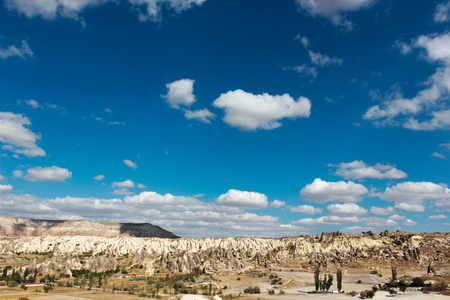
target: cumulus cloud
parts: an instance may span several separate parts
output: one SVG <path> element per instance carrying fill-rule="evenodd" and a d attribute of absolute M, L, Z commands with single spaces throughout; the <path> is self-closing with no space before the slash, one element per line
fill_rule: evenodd
<path fill-rule="evenodd" d="M 155 192 L 143 192 L 138 195 L 127 195 L 123 200 L 115 198 L 110 199 L 73 197 L 69 196 L 50 199 L 41 199 L 35 196 L 26 194 L 17 195 L 12 192 L 12 185 L 0 185 L 0 207 L 5 215 L 20 217 L 27 217 L 41 219 L 93 219 L 109 222 L 149 222 L 162 227 L 182 236 L 195 238 L 221 236 L 274 236 L 297 235 L 309 233 L 305 228 L 289 224 L 281 224 L 276 216 L 264 215 L 258 215 L 240 210 L 235 210 L 209 202 L 204 202 L 192 197 L 178 196 L 169 194 L 161 195 Z"/>
<path fill-rule="evenodd" d="M 301 191 L 301 197 L 306 200 L 318 203 L 335 202 L 357 202 L 361 201 L 362 196 L 368 193 L 368 189 L 362 185 L 355 183 L 351 181 L 347 182 L 342 181 L 336 182 L 329 182 L 316 178 L 313 183 L 306 185 Z"/>
<path fill-rule="evenodd" d="M 427 218 L 435 220 L 447 219 L 447 216 L 442 214 L 438 215 L 431 215 Z"/>
<path fill-rule="evenodd" d="M 392 99 L 388 99 L 379 104 L 373 106 L 368 109 L 364 115 L 363 118 L 368 120 L 379 126 L 393 125 L 415 130 L 432 131 L 438 129 L 446 129 L 450 128 L 450 110 L 448 106 L 448 102 L 450 95 L 450 33 L 443 34 L 423 35 L 418 37 L 412 44 L 412 47 L 426 50 L 426 58 L 432 63 L 438 63 L 439 66 L 434 74 L 429 77 L 424 83 L 426 87 L 420 91 L 412 99 L 406 99 L 400 92 Z"/>
<path fill-rule="evenodd" d="M 308 225 L 312 226 L 323 225 L 339 225 L 347 223 L 355 223 L 359 222 L 359 218 L 357 217 L 351 217 L 345 216 L 347 217 L 335 216 L 324 216 L 316 219 L 310 218 L 301 219 L 293 222 L 292 223 L 292 224 L 297 225 Z"/>
<path fill-rule="evenodd" d="M 231 189 L 225 194 L 220 195 L 216 201 L 216 204 L 221 205 L 249 209 L 261 209 L 267 207 L 268 203 L 267 198 L 268 197 L 263 194 L 255 192 L 242 191 Z"/>
<path fill-rule="evenodd" d="M 406 216 L 403 216 L 396 214 L 389 216 L 388 219 L 397 220 L 405 220 L 406 218 Z"/>
<path fill-rule="evenodd" d="M 122 182 L 113 182 L 112 187 L 115 188 L 113 187 L 126 188 L 134 188 L 134 182 L 128 179 Z"/>
<path fill-rule="evenodd" d="M 278 208 L 284 207 L 287 204 L 283 201 L 277 200 L 275 200 L 271 202 L 270 205 L 271 207 Z"/>
<path fill-rule="evenodd" d="M 413 226 L 418 224 L 418 223 L 411 220 L 412 219 L 408 219 L 406 220 L 401 224 L 404 226 Z"/>
<path fill-rule="evenodd" d="M 8 9 L 17 11 L 20 14 L 24 14 L 27 18 L 41 17 L 48 20 L 52 20 L 56 18 L 61 18 L 80 19 L 79 14 L 84 10 L 88 8 L 98 6 L 109 2 L 114 3 L 112 0 L 73 0 L 69 1 L 59 0 L 33 1 L 15 0 L 5 0 L 5 4 Z M 160 22 L 162 18 L 161 13 L 163 7 L 174 10 L 176 14 L 196 6 L 200 6 L 207 0 L 129 0 L 126 2 L 131 3 L 132 9 L 138 11 L 140 21 L 147 21 Z"/>
<path fill-rule="evenodd" d="M 9 185 L 4 185 L 0 184 L 0 195 L 10 194 L 13 189 L 13 187 L 12 186 L 8 184 Z"/>
<path fill-rule="evenodd" d="M 30 131 L 27 127 L 31 125 L 31 123 L 29 119 L 20 114 L 16 114 L 9 112 L 0 112 L 0 142 L 5 144 L 1 149 L 11 151 L 15 153 L 19 153 L 29 157 L 43 156 L 47 155 L 44 150 L 37 146 L 37 140 L 41 139 L 40 135 Z"/>
<path fill-rule="evenodd" d="M 211 120 L 215 119 L 215 114 L 211 112 L 206 108 L 204 108 L 204 109 L 192 111 L 190 110 L 185 110 L 185 115 L 186 119 L 197 119 L 204 123 L 211 123 Z"/>
<path fill-rule="evenodd" d="M 125 160 L 124 158 L 123 163 L 134 170 L 136 170 L 138 166 L 136 166 L 138 165 L 130 160 L 126 159 Z"/>
<path fill-rule="evenodd" d="M 422 212 L 426 210 L 425 204 L 427 201 L 434 200 L 434 206 L 445 209 L 450 208 L 450 200 L 450 191 L 445 185 L 441 185 L 430 182 L 402 182 L 391 187 L 387 187 L 384 192 L 379 195 L 380 199 L 395 202 L 395 206 L 396 208 L 411 212 Z"/>
<path fill-rule="evenodd" d="M 387 219 L 376 217 L 369 217 L 367 218 L 363 218 L 360 220 L 361 222 L 364 226 L 379 227 L 391 227 L 396 226 L 399 224 L 397 222 L 392 219 Z"/>
<path fill-rule="evenodd" d="M 188 107 L 196 101 L 195 96 L 193 93 L 193 85 L 196 80 L 188 79 L 182 79 L 166 84 L 168 91 L 166 95 L 161 96 L 166 99 L 166 101 L 171 108 L 179 109 L 181 105 L 182 106 L 188 106 Z"/>
<path fill-rule="evenodd" d="M 225 110 L 225 114 L 223 121 L 229 125 L 244 130 L 249 130 L 264 129 L 268 130 L 277 128 L 282 125 L 279 121 L 284 118 L 310 117 L 311 102 L 308 98 L 301 97 L 296 101 L 288 94 L 272 96 L 266 93 L 260 95 L 256 95 L 240 90 L 234 90 L 222 95 L 212 103 L 215 106 Z"/>
<path fill-rule="evenodd" d="M 366 208 L 361 207 L 356 204 L 352 203 L 348 203 L 346 204 L 332 204 L 327 206 L 327 211 L 330 215 L 349 216 L 356 216 L 365 214 L 368 212 Z"/>
<path fill-rule="evenodd" d="M 399 211 L 397 208 L 393 207 L 387 207 L 383 208 L 377 207 L 371 207 L 370 212 L 377 215 L 386 215 L 395 214 L 399 212 Z"/>
<path fill-rule="evenodd" d="M 405 202 L 400 202 L 395 205 L 396 208 L 406 210 L 404 211 L 413 212 L 424 212 L 425 210 L 425 206 L 421 204 L 417 204 Z"/>
<path fill-rule="evenodd" d="M 22 40 L 20 46 L 14 45 L 10 45 L 6 48 L 0 47 L 0 56 L 2 59 L 6 59 L 12 57 L 19 57 L 23 59 L 27 57 L 33 58 L 34 54 L 33 52 L 29 46 L 27 41 L 23 40 Z"/>
<path fill-rule="evenodd" d="M 23 176 L 23 171 L 19 170 L 15 170 L 11 173 L 13 173 L 13 177 L 18 178 L 22 178 Z"/>
<path fill-rule="evenodd" d="M 406 173 L 396 168 L 392 165 L 388 164 L 375 164 L 374 166 L 368 165 L 362 161 L 355 161 L 348 163 L 341 163 L 337 165 L 329 165 L 337 168 L 336 172 L 333 174 L 344 177 L 346 179 L 364 179 L 368 178 L 379 179 L 399 179 L 404 178 L 408 175 Z"/>
<path fill-rule="evenodd" d="M 126 188 L 121 188 L 123 189 L 117 189 L 112 192 L 112 194 L 119 195 L 132 195 L 136 194 L 130 191 Z"/>
<path fill-rule="evenodd" d="M 300 205 L 298 206 L 292 207 L 288 207 L 288 208 L 291 212 L 302 213 L 306 214 L 311 215 L 318 213 L 322 213 L 323 210 L 320 208 L 314 208 L 313 206 L 309 205 Z"/>
<path fill-rule="evenodd" d="M 435 22 L 440 22 L 440 23 L 449 21 L 450 19 L 450 1 L 445 2 L 447 3 L 442 3 L 438 4 L 435 12 L 433 18 Z"/>
<path fill-rule="evenodd" d="M 72 173 L 68 169 L 62 168 L 55 166 L 50 167 L 37 167 L 28 169 L 26 174 L 24 178 L 29 181 L 35 182 L 38 181 L 51 181 L 62 182 L 68 178 L 72 177 Z"/>
<path fill-rule="evenodd" d="M 296 0 L 299 10 L 303 11 L 309 14 L 314 17 L 319 16 L 324 17 L 328 19 L 336 26 L 340 26 L 348 30 L 352 30 L 353 23 L 347 19 L 345 15 L 347 12 L 351 12 L 356 11 L 360 9 L 368 7 L 376 1 L 374 0 L 332 0 L 334 1 L 326 0 Z"/>
<path fill-rule="evenodd" d="M 100 181 L 106 178 L 105 177 L 104 175 L 98 175 L 93 177 L 95 178 L 93 179 Z"/>
<path fill-rule="evenodd" d="M 391 187 L 387 187 L 383 194 L 379 195 L 382 200 L 399 202 L 420 204 L 428 200 L 450 199 L 450 190 L 445 186 L 437 184 L 430 182 L 402 182 L 404 183 L 399 183 Z"/>

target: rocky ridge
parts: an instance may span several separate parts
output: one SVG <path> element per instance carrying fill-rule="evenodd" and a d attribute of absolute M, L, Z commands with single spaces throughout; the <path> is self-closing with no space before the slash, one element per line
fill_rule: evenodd
<path fill-rule="evenodd" d="M 433 263 L 438 265 L 448 263 L 450 255 L 450 233 L 423 234 L 401 233 L 387 233 L 379 234 L 343 235 L 339 233 L 324 234 L 315 236 L 288 237 L 279 239 L 242 237 L 191 239 L 187 238 L 173 239 L 151 238 L 139 238 L 127 236 L 106 237 L 96 236 L 50 236 L 0 239 L 0 254 L 7 255 L 16 253 L 39 253 L 50 254 L 50 258 L 39 264 L 34 261 L 23 267 L 38 268 L 40 273 L 55 272 L 70 274 L 70 269 L 86 268 L 98 272 L 116 268 L 119 263 L 129 267 L 138 266 L 145 269 L 147 276 L 159 271 L 169 270 L 175 272 L 186 273 L 198 269 L 210 274 L 221 272 L 232 272 L 252 269 L 287 266 L 290 261 L 295 261 L 296 266 L 307 268 L 319 265 L 326 268 L 331 267 L 371 264 L 376 266 L 406 263 L 409 266 L 426 267 Z"/>
<path fill-rule="evenodd" d="M 0 216 L 0 235 L 9 236 L 74 236 L 78 235 L 87 236 L 94 236 L 113 237 L 121 235 L 126 235 L 138 237 L 180 238 L 169 231 L 157 226 L 147 223 L 112 223 L 87 220 L 42 220 L 10 217 Z"/>

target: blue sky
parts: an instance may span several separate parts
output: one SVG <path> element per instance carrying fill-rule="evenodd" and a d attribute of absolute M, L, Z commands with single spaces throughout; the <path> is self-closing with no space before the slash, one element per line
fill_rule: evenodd
<path fill-rule="evenodd" d="M 449 174 L 450 144 L 450 2 L 411 0 L 285 0 L 281 1 L 195 0 L 81 0 L 61 1 L 3 0 L 0 10 L 0 215 L 53 219 L 88 219 L 117 222 L 149 222 L 187 237 L 237 236 L 242 235 L 279 237 L 339 230 L 349 233 L 371 230 L 448 231 L 450 204 Z"/>

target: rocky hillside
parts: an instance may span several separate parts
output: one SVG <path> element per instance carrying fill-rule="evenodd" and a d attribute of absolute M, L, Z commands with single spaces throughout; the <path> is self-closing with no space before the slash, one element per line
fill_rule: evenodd
<path fill-rule="evenodd" d="M 98 272 L 116 268 L 118 265 L 132 268 L 138 266 L 149 275 L 167 270 L 184 273 L 190 272 L 197 268 L 209 274 L 215 274 L 219 272 L 232 272 L 260 268 L 272 268 L 291 267 L 307 269 L 320 265 L 325 268 L 334 268 L 340 266 L 352 267 L 356 266 L 370 269 L 393 265 L 413 267 L 426 267 L 431 264 L 447 266 L 450 258 L 450 233 L 417 234 L 396 232 L 397 233 L 386 233 L 380 234 L 342 235 L 338 233 L 276 239 L 247 237 L 191 239 L 186 238 L 174 239 L 148 238 L 139 238 L 127 236 L 119 236 L 111 238 L 96 236 L 55 236 L 14 238 L 0 239 L 0 257 L 9 256 L 17 260 L 17 253 L 26 253 L 45 254 L 46 260 L 42 262 L 23 261 L 24 267 L 38 268 L 40 273 L 53 272 L 61 272 L 70 274 L 70 269 L 78 269 L 85 268 Z M 20 265 L 19 260 L 15 265 Z"/>
<path fill-rule="evenodd" d="M 9 236 L 87 236 L 110 237 L 125 235 L 137 237 L 180 238 L 171 232 L 157 226 L 147 223 L 111 223 L 86 220 L 43 220 L 20 218 L 8 217 L 0 216 L 0 235 Z"/>

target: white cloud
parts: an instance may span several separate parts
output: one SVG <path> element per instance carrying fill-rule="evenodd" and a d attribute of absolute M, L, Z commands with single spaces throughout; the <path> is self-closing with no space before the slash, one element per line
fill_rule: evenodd
<path fill-rule="evenodd" d="M 445 150 L 450 150 L 450 143 L 443 143 L 438 146 L 442 148 Z"/>
<path fill-rule="evenodd" d="M 291 69 L 295 71 L 300 74 L 305 75 L 311 76 L 314 78 L 316 78 L 318 73 L 316 67 L 312 67 L 305 64 L 294 67 L 291 68 Z M 290 69 L 290 68 L 286 68 L 286 69 Z"/>
<path fill-rule="evenodd" d="M 418 224 L 418 223 L 413 221 L 409 219 L 405 220 L 402 224 L 404 226 L 413 226 Z"/>
<path fill-rule="evenodd" d="M 288 207 L 288 208 L 291 212 L 302 213 L 312 215 L 318 213 L 322 213 L 323 210 L 320 208 L 314 208 L 313 206 L 309 205 L 301 205 L 293 207 Z"/>
<path fill-rule="evenodd" d="M 444 160 L 448 160 L 447 159 L 443 154 L 436 152 L 433 153 L 429 156 L 439 158 Z"/>
<path fill-rule="evenodd" d="M 449 21 L 450 19 L 450 1 L 445 2 L 447 3 L 442 3 L 438 4 L 435 12 L 433 18 L 435 22 L 440 22 L 440 23 Z"/>
<path fill-rule="evenodd" d="M 397 222 L 391 219 L 387 219 L 376 217 L 369 217 L 367 218 L 363 218 L 362 217 L 361 222 L 364 226 L 379 227 L 388 227 L 397 226 L 398 224 Z"/>
<path fill-rule="evenodd" d="M 113 113 L 113 111 L 111 109 L 107 108 L 105 108 L 105 112 L 109 113 Z"/>
<path fill-rule="evenodd" d="M 220 195 L 216 201 L 216 204 L 226 206 L 250 209 L 261 209 L 267 207 L 268 203 L 267 198 L 268 197 L 263 194 L 255 192 L 242 191 L 231 189 L 225 194 Z"/>
<path fill-rule="evenodd" d="M 199 119 L 201 122 L 206 123 L 211 123 L 211 120 L 215 119 L 216 115 L 208 110 L 209 109 L 205 108 L 204 109 L 192 111 L 190 110 L 185 110 L 185 115 L 186 119 Z"/>
<path fill-rule="evenodd" d="M 22 178 L 23 176 L 23 171 L 19 170 L 15 170 L 11 173 L 13 173 L 13 177 L 18 178 Z"/>
<path fill-rule="evenodd" d="M 14 0 L 5 0 L 6 7 L 10 10 L 15 10 L 20 14 L 24 14 L 27 18 L 41 17 L 48 20 L 52 20 L 56 18 L 63 18 L 78 19 L 83 20 L 78 16 L 82 11 L 88 8 L 101 5 L 109 2 L 116 3 L 111 0 L 48 0 L 42 1 Z M 149 21 L 158 22 L 162 20 L 161 11 L 162 7 L 173 9 L 176 13 L 180 13 L 197 5 L 198 6 L 202 5 L 207 0 L 127 0 L 132 5 L 133 9 L 138 11 L 140 21 Z"/>
<path fill-rule="evenodd" d="M 4 177 L 4 176 L 0 175 L 0 181 L 7 179 Z"/>
<path fill-rule="evenodd" d="M 308 48 L 310 43 L 307 37 L 306 36 L 302 36 L 299 34 L 293 39 L 295 40 L 299 40 L 302 44 L 305 47 L 303 48 Z"/>
<path fill-rule="evenodd" d="M 417 204 L 405 202 L 400 202 L 395 205 L 396 208 L 402 209 L 409 212 L 424 212 L 425 210 L 425 206 L 421 204 Z"/>
<path fill-rule="evenodd" d="M 374 214 L 381 215 L 386 215 L 398 213 L 398 209 L 397 209 L 394 207 L 387 207 L 383 208 L 375 207 L 371 207 L 370 212 Z"/>
<path fill-rule="evenodd" d="M 47 155 L 44 150 L 37 146 L 36 142 L 41 138 L 40 135 L 34 133 L 25 127 L 32 125 L 29 119 L 20 114 L 16 114 L 9 112 L 0 112 L 0 142 L 5 144 L 1 149 L 11 151 L 15 153 L 19 153 L 29 157 L 43 156 Z"/>
<path fill-rule="evenodd" d="M 138 166 L 136 166 L 138 165 L 130 160 L 126 159 L 125 160 L 124 158 L 123 163 L 134 170 L 136 170 Z"/>
<path fill-rule="evenodd" d="M 345 216 L 347 217 L 335 216 L 325 216 L 317 219 L 309 218 L 302 219 L 292 222 L 292 224 L 297 225 L 308 225 L 312 226 L 321 225 L 339 225 L 347 223 L 355 223 L 359 222 L 360 219 L 357 217 L 351 217 Z"/>
<path fill-rule="evenodd" d="M 326 55 L 319 53 L 311 51 L 308 51 L 311 60 L 313 64 L 317 65 L 322 67 L 332 65 L 341 65 L 343 64 L 343 60 L 339 58 L 334 57 L 330 57 Z"/>
<path fill-rule="evenodd" d="M 145 189 L 147 187 L 143 184 L 139 183 L 138 182 L 137 187 L 141 189 Z"/>
<path fill-rule="evenodd" d="M 284 207 L 287 204 L 283 201 L 277 200 L 275 200 L 271 202 L 270 205 L 271 207 L 278 208 Z"/>
<path fill-rule="evenodd" d="M 157 22 L 161 21 L 161 8 L 166 7 L 172 9 L 177 13 L 193 8 L 195 6 L 200 6 L 207 0 L 127 0 L 132 4 L 133 4 L 135 9 L 139 10 L 139 21 L 149 21 Z"/>
<path fill-rule="evenodd" d="M 180 79 L 182 80 L 175 81 L 171 83 L 166 84 L 168 91 L 166 95 L 161 96 L 166 99 L 166 101 L 171 108 L 179 109 L 181 105 L 182 106 L 186 106 L 188 107 L 196 101 L 195 96 L 193 93 L 193 85 L 196 80 L 188 79 Z"/>
<path fill-rule="evenodd" d="M 27 58 L 28 57 L 32 58 L 34 55 L 33 51 L 32 51 L 27 42 L 28 41 L 22 40 L 21 42 L 21 46 L 11 45 L 6 48 L 0 47 L 0 56 L 3 60 L 4 59 L 11 57 L 19 57 L 23 59 Z"/>
<path fill-rule="evenodd" d="M 112 192 L 112 194 L 119 195 L 134 195 L 134 193 L 130 191 L 126 188 L 121 188 L 123 189 L 117 189 Z"/>
<path fill-rule="evenodd" d="M 26 104 L 36 109 L 37 108 L 42 108 L 42 106 L 35 100 L 24 100 L 25 104 Z"/>
<path fill-rule="evenodd" d="M 95 178 L 93 179 L 100 181 L 106 178 L 105 177 L 104 175 L 98 175 L 93 177 Z"/>
<path fill-rule="evenodd" d="M 222 95 L 212 103 L 215 106 L 225 110 L 225 114 L 223 121 L 231 126 L 236 127 L 242 130 L 249 130 L 264 129 L 268 130 L 277 128 L 283 125 L 278 121 L 284 118 L 310 117 L 311 101 L 305 97 L 301 97 L 296 101 L 288 94 L 272 96 L 266 93 L 260 95 L 256 95 L 240 90 L 234 90 Z"/>
<path fill-rule="evenodd" d="M 319 178 L 316 178 L 313 183 L 306 185 L 301 191 L 301 196 L 303 199 L 318 203 L 335 202 L 358 202 L 361 200 L 362 196 L 368 193 L 368 189 L 362 185 L 355 183 L 351 181 L 347 182 L 342 181 L 336 182 L 328 182 L 324 181 Z"/>
<path fill-rule="evenodd" d="M 128 179 L 122 182 L 113 182 L 112 187 L 115 188 L 113 187 L 126 188 L 134 188 L 134 182 Z"/>
<path fill-rule="evenodd" d="M 450 95 L 450 32 L 445 34 L 420 36 L 411 46 L 426 50 L 427 59 L 432 63 L 436 62 L 440 64 L 435 73 L 428 78 L 424 83 L 426 88 L 418 92 L 416 96 L 410 99 L 405 99 L 401 93 L 397 94 L 395 98 L 386 100 L 369 108 L 362 118 L 372 121 L 376 125 L 383 126 L 387 125 L 402 126 L 409 129 L 414 130 L 432 131 L 438 129 L 446 129 L 450 128 L 450 110 L 447 103 L 449 99 Z"/>
<path fill-rule="evenodd" d="M 391 187 L 387 187 L 384 193 L 380 195 L 381 200 L 400 202 L 421 204 L 425 201 L 429 200 L 450 199 L 450 190 L 446 186 L 440 185 L 430 182 L 402 182 L 404 183 L 399 183 Z"/>
<path fill-rule="evenodd" d="M 319 16 L 324 17 L 328 19 L 336 26 L 341 26 L 348 30 L 351 30 L 353 25 L 351 21 L 350 21 L 345 18 L 345 14 L 348 12 L 356 11 L 363 8 L 369 7 L 376 0 L 295 0 L 300 10 L 304 11 L 314 17 Z"/>
<path fill-rule="evenodd" d="M 395 220 L 405 220 L 406 218 L 406 216 L 401 216 L 397 214 L 395 214 L 390 216 L 389 215 L 388 219 Z"/>
<path fill-rule="evenodd" d="M 330 215 L 349 216 L 356 216 L 365 214 L 368 212 L 366 208 L 361 207 L 356 204 L 352 203 L 348 203 L 346 204 L 331 204 L 327 206 L 327 211 Z"/>
<path fill-rule="evenodd" d="M 13 189 L 13 187 L 12 186 L 8 184 L 9 185 L 4 185 L 0 184 L 0 195 L 2 195 L 10 193 Z"/>
<path fill-rule="evenodd" d="M 431 215 L 427 218 L 435 220 L 447 219 L 447 216 L 442 214 L 440 215 Z"/>
<path fill-rule="evenodd" d="M 335 175 L 341 176 L 347 179 L 363 179 L 367 178 L 380 179 L 399 179 L 407 177 L 407 174 L 404 172 L 395 168 L 395 166 L 388 164 L 377 164 L 373 166 L 368 165 L 362 161 L 355 161 L 348 163 L 341 163 L 337 165 L 329 165 L 337 168 Z"/>
<path fill-rule="evenodd" d="M 27 173 L 24 178 L 29 181 L 34 181 L 32 182 L 41 181 L 51 181 L 62 182 L 68 178 L 72 177 L 72 173 L 67 169 L 62 168 L 55 166 L 50 167 L 44 167 L 46 168 L 38 167 L 27 169 Z"/>
<path fill-rule="evenodd" d="M 41 199 L 35 196 L 26 194 L 17 195 L 12 192 L 12 185 L 0 185 L 0 205 L 3 214 L 10 216 L 43 219 L 57 218 L 62 219 L 92 219 L 108 222 L 147 222 L 151 220 L 152 224 L 160 226 L 182 236 L 196 238 L 222 236 L 274 236 L 279 237 L 289 235 L 297 236 L 301 234 L 308 234 L 308 230 L 303 227 L 296 226 L 292 224 L 281 224 L 276 216 L 265 215 L 258 215 L 237 209 L 217 205 L 211 202 L 204 202 L 192 197 L 176 196 L 170 194 L 160 195 L 155 192 L 143 192 L 138 195 L 125 196 L 123 200 L 115 198 L 109 199 L 70 197 L 47 199 Z"/>

